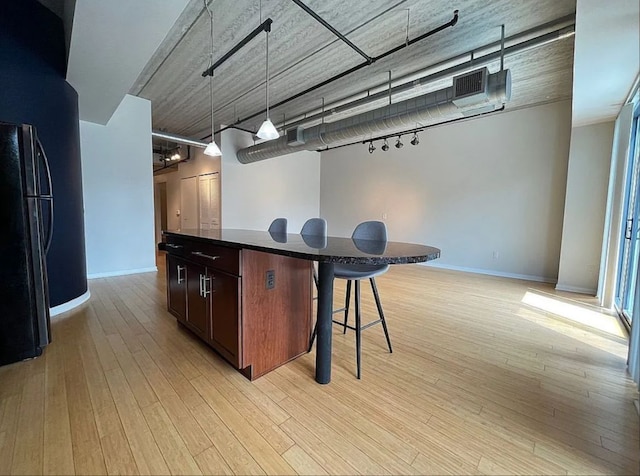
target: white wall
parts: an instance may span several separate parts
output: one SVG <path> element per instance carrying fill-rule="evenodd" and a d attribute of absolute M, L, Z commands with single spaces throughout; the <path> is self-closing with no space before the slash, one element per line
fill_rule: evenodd
<path fill-rule="evenodd" d="M 266 230 L 273 219 L 277 217 L 286 217 L 288 221 L 288 229 L 290 233 L 297 233 L 308 218 L 319 216 L 320 206 L 320 153 L 305 151 L 245 165 L 238 162 L 236 154 L 238 150 L 253 144 L 252 136 L 247 133 L 229 128 L 221 134 L 222 162 L 222 227 L 227 228 L 241 228 L 259 230 Z"/>
<path fill-rule="evenodd" d="M 569 100 L 536 107 L 491 115 L 463 122 L 431 128 L 420 134 L 420 144 L 414 147 L 408 144 L 410 137 L 405 136 L 403 149 L 392 147 L 385 153 L 378 148 L 372 155 L 368 153 L 366 145 L 355 145 L 322 153 L 321 180 L 321 216 L 327 219 L 330 234 L 348 236 L 358 222 L 386 217 L 390 240 L 418 242 L 442 248 L 441 257 L 433 265 L 555 282 L 558 271 L 571 122 L 571 105 Z"/>
<path fill-rule="evenodd" d="M 153 211 L 153 197 L 151 125 L 151 105 L 148 100 L 126 95 L 107 124 L 104 126 L 80 120 L 80 128 L 87 256 L 88 278 L 155 270 L 155 255 Z"/>
<path fill-rule="evenodd" d="M 606 206 L 614 122 L 572 128 L 571 137 L 562 239 L 557 289 L 561 290 L 579 292 L 595 295 L 598 283 L 599 267 L 601 258 L 604 220 Z"/>

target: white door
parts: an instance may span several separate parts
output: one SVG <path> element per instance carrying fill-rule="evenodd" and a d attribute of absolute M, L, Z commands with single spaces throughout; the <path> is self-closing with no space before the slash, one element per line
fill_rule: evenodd
<path fill-rule="evenodd" d="M 181 229 L 193 229 L 198 228 L 198 205 L 197 182 L 197 177 L 192 177 L 181 179 L 180 193 L 181 199 L 181 206 L 180 217 Z"/>
<path fill-rule="evenodd" d="M 201 229 L 209 229 L 220 227 L 219 212 L 219 173 L 212 173 L 199 176 L 199 200 L 200 218 L 199 223 Z"/>

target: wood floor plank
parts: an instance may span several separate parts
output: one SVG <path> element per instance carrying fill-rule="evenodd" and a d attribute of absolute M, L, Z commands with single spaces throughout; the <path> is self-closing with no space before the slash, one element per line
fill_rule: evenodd
<path fill-rule="evenodd" d="M 119 425 L 116 430 L 100 438 L 103 451 L 107 474 L 112 475 L 135 475 L 139 474 L 138 469 L 133 456 L 127 439 L 121 427 Z"/>
<path fill-rule="evenodd" d="M 140 474 L 171 474 L 139 407 L 132 391 L 121 369 L 116 369 L 106 372 L 106 378 L 114 398 L 115 404 L 118 412 L 134 458 Z"/>
<path fill-rule="evenodd" d="M 106 472 L 103 455 L 87 384 L 84 375 L 84 370 L 76 336 L 72 331 L 66 331 L 60 335 L 65 342 L 64 351 L 64 359 L 66 392 L 70 397 L 68 401 L 68 407 L 72 441 L 72 448 L 76 474 L 102 474 Z"/>
<path fill-rule="evenodd" d="M 187 448 L 184 442 L 170 420 L 159 401 L 143 409 L 143 413 L 164 458 L 172 474 L 201 474 L 200 469 Z"/>
<path fill-rule="evenodd" d="M 11 470 L 11 474 L 41 474 L 43 470 L 44 417 L 45 383 L 45 372 L 38 372 L 28 377 L 24 385 L 17 426 Z"/>
<path fill-rule="evenodd" d="M 44 452 L 43 474 L 75 474 L 75 470 L 73 458 L 71 432 L 68 407 L 68 397 L 66 391 L 65 375 L 62 349 L 56 345 L 52 345 L 47 350 L 45 381 L 44 418 L 44 441 L 43 446 Z"/>
<path fill-rule="evenodd" d="M 294 445 L 285 452 L 283 453 L 283 457 L 295 470 L 297 474 L 327 475 L 328 474 L 313 458 L 297 445 Z"/>
<path fill-rule="evenodd" d="M 2 420 L 0 423 L 0 439 L 2 444 L 0 444 L 0 474 L 10 474 L 13 458 L 13 453 L 15 442 L 17 435 L 17 429 L 19 412 L 22 396 L 18 394 L 12 394 L 3 399 L 4 407 L 4 412 Z"/>
<path fill-rule="evenodd" d="M 294 418 L 290 418 L 280 426 L 290 437 L 296 441 L 298 446 L 302 449 L 311 457 L 320 464 L 324 471 L 332 475 L 357 474 L 356 468 L 340 457 L 333 451 L 320 439 L 312 433 Z"/>
<path fill-rule="evenodd" d="M 182 438 L 191 455 L 195 456 L 201 453 L 213 445 L 195 419 L 191 414 L 186 406 L 147 353 L 143 350 L 136 353 L 134 356 L 160 400 L 163 409 L 167 414 L 171 421 Z"/>
<path fill-rule="evenodd" d="M 148 406 L 158 401 L 156 394 L 152 389 L 147 380 L 132 356 L 120 335 L 110 335 L 107 338 L 114 352 L 131 390 L 141 408 Z"/>
<path fill-rule="evenodd" d="M 191 381 L 210 407 L 217 413 L 220 418 L 249 451 L 257 462 L 267 474 L 293 474 L 293 469 L 258 431 L 254 429 L 238 410 L 228 401 L 224 397 L 211 382 L 201 376 Z"/>
<path fill-rule="evenodd" d="M 222 475 L 233 475 L 234 473 L 215 447 L 211 447 L 194 457 L 200 469 L 203 474 Z"/>
<path fill-rule="evenodd" d="M 231 470 L 234 474 L 261 475 L 266 474 L 253 457 L 249 451 L 229 429 L 208 404 L 204 403 L 202 406 L 192 410 L 193 415 L 199 419 L 203 429 L 213 443 L 217 451 L 222 457 L 225 463 Z M 221 464 L 216 462 L 216 452 L 207 455 L 203 463 L 212 464 Z"/>

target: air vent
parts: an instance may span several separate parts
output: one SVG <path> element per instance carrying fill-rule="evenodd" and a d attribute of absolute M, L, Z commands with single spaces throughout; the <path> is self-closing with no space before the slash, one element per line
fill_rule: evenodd
<path fill-rule="evenodd" d="M 454 95 L 453 102 L 457 107 L 464 108 L 470 106 L 475 106 L 488 100 L 488 79 L 489 73 L 486 67 L 475 71 L 454 77 L 453 82 Z"/>
<path fill-rule="evenodd" d="M 295 128 L 287 130 L 286 133 L 287 141 L 287 145 L 302 145 L 305 143 L 304 136 L 303 131 L 304 133 L 304 128 L 299 126 Z"/>

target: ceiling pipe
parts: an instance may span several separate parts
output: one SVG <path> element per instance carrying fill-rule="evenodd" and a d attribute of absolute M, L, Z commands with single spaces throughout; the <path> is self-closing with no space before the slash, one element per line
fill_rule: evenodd
<path fill-rule="evenodd" d="M 155 130 L 152 130 L 152 138 L 163 139 L 174 142 L 182 144 L 189 145 L 202 148 L 206 148 L 209 143 L 197 140 L 178 135 Z"/>
<path fill-rule="evenodd" d="M 567 37 L 574 33 L 575 25 L 569 25 L 542 35 L 523 41 L 505 48 L 503 53 L 500 49 L 480 56 L 474 56 L 474 50 L 442 62 L 447 63 L 455 61 L 460 63 L 450 67 L 416 79 L 410 79 L 420 73 L 412 73 L 397 79 L 393 82 L 404 82 L 397 86 L 374 93 L 363 96 L 364 92 L 351 97 L 354 99 L 344 98 L 336 102 L 336 105 L 325 106 L 325 110 L 331 115 L 345 112 L 351 109 L 388 97 L 389 93 L 396 95 L 408 91 L 417 87 L 424 86 L 435 81 L 467 72 L 479 67 L 484 66 L 503 57 L 508 57 Z M 287 129 L 315 122 L 322 118 L 322 112 L 310 115 L 306 114 L 300 119 L 293 118 L 288 120 Z M 495 43 L 484 47 L 478 50 L 491 48 Z M 382 84 L 371 89 L 383 88 Z M 438 64 L 427 69 L 437 68 Z M 473 57 L 473 63 L 468 59 Z"/>
<path fill-rule="evenodd" d="M 370 137 L 396 129 L 404 129 L 414 128 L 417 123 L 428 125 L 446 121 L 458 117 L 471 117 L 500 107 L 510 99 L 511 89 L 510 71 L 508 69 L 492 74 L 488 74 L 486 93 L 477 95 L 478 100 L 469 101 L 456 98 L 453 86 L 330 123 L 325 123 L 298 131 L 295 140 L 287 134 L 276 140 L 266 142 L 239 150 L 237 156 L 239 163 L 247 164 L 296 152 L 300 150 L 317 150 L 357 138 Z"/>

